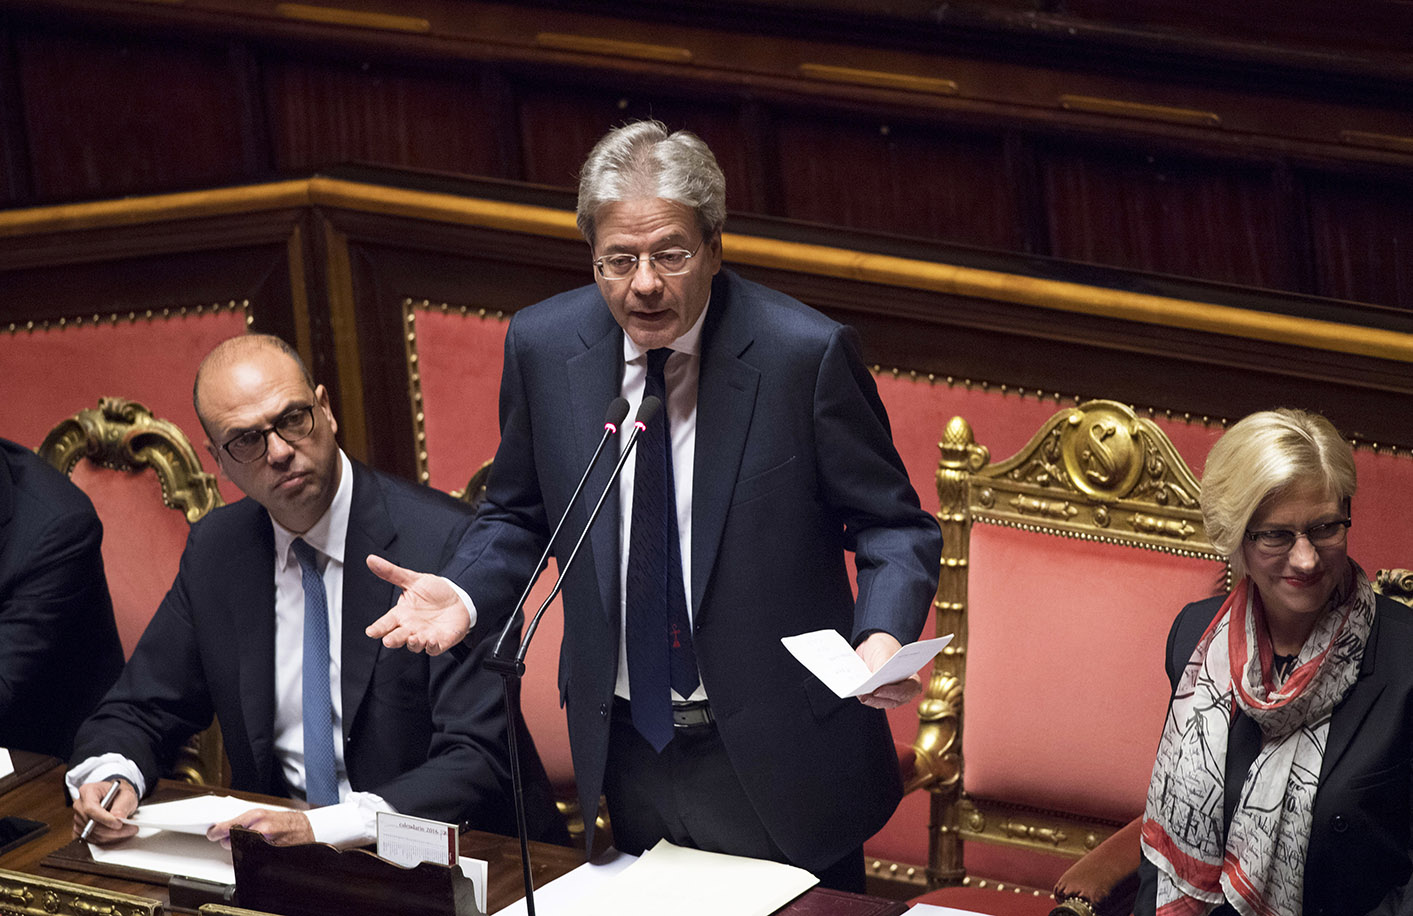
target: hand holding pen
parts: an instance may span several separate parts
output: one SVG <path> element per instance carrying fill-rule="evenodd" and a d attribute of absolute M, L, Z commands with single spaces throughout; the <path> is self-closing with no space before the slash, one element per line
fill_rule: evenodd
<path fill-rule="evenodd" d="M 135 792 L 125 780 L 115 779 L 110 781 L 91 783 L 81 786 L 74 804 L 74 832 L 80 839 L 101 844 L 108 843 L 131 836 L 137 832 L 137 826 L 122 823 L 121 818 L 131 815 L 136 809 L 138 800 Z"/>

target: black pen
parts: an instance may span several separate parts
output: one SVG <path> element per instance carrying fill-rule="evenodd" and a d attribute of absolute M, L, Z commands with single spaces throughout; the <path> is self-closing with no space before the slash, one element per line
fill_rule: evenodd
<path fill-rule="evenodd" d="M 104 811 L 109 810 L 119 791 L 121 786 L 121 781 L 115 779 L 112 783 L 102 799 L 101 806 Z M 79 839 L 86 841 L 96 823 L 91 817 L 81 831 Z"/>

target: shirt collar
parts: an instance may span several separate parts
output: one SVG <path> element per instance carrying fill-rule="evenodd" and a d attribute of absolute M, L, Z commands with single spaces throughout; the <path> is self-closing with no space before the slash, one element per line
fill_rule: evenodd
<path fill-rule="evenodd" d="M 353 472 L 350 461 L 340 448 L 339 455 L 341 471 L 339 484 L 329 508 L 309 530 L 301 534 L 293 532 L 271 519 L 274 533 L 276 565 L 282 571 L 288 564 L 298 562 L 289 548 L 294 539 L 300 538 L 330 559 L 342 563 L 344 558 L 344 549 L 351 509 Z"/>
<path fill-rule="evenodd" d="M 678 338 L 668 345 L 673 351 L 686 353 L 696 356 L 700 351 L 700 339 L 704 320 L 710 306 L 710 295 L 707 303 L 693 325 Z M 623 352 L 625 362 L 631 362 L 642 359 L 647 352 L 641 348 L 625 333 L 623 338 L 624 342 Z"/>

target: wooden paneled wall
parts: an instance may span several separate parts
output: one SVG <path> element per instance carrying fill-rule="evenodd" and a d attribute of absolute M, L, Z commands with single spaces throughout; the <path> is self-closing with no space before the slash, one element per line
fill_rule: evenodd
<path fill-rule="evenodd" d="M 569 187 L 587 148 L 611 123 L 650 115 L 699 132 L 717 152 L 729 180 L 731 210 L 937 242 L 1374 304 L 1399 312 L 1413 308 L 1413 56 L 1407 52 L 1408 3 L 1362 2 L 1333 13 L 1308 0 L 1255 4 L 1211 20 L 1209 5 L 1181 1 L 892 3 L 881 13 L 862 0 L 696 4 L 407 0 L 332 0 L 320 5 L 238 0 L 12 0 L 0 8 L 0 204 L 24 205 L 234 183 L 355 161 Z M 1398 317 L 1373 311 L 1366 320 L 1389 323 Z"/>
<path fill-rule="evenodd" d="M 31 327 L 228 302 L 240 302 L 254 329 L 276 333 L 295 343 L 333 394 L 342 440 L 352 455 L 411 478 L 418 472 L 402 320 L 405 302 L 423 300 L 507 313 L 590 280 L 589 252 L 574 228 L 570 196 L 532 188 L 364 169 L 342 174 L 202 191 L 0 212 L 0 331 L 22 339 Z M 1367 444 L 1413 448 L 1405 410 L 1413 388 L 1413 315 L 1392 329 L 1377 326 L 1389 316 L 1367 306 L 998 255 L 765 219 L 735 218 L 723 245 L 727 265 L 859 328 L 869 361 L 888 369 L 1076 398 L 1107 397 L 1180 415 L 1228 419 L 1265 407 L 1292 404 L 1324 411 L 1343 431 Z M 46 381 L 26 378 L 16 390 Z"/>

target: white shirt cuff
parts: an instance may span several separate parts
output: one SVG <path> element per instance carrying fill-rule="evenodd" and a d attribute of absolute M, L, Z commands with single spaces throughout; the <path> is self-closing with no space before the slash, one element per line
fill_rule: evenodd
<path fill-rule="evenodd" d="M 316 842 L 326 843 L 342 847 L 363 845 L 374 841 L 377 835 L 376 816 L 379 811 L 397 813 L 393 807 L 376 794 L 363 792 L 350 792 L 340 803 L 303 811 L 309 822 Z"/>
<path fill-rule="evenodd" d="M 477 612 L 474 604 L 467 592 L 449 578 L 443 577 L 439 577 L 453 589 L 462 602 L 468 613 L 469 620 L 468 625 L 468 633 L 475 625 L 477 621 Z"/>
<path fill-rule="evenodd" d="M 67 772 L 65 782 L 72 797 L 77 799 L 80 785 L 96 782 L 107 781 L 112 777 L 120 776 L 129 780 L 137 790 L 139 799 L 146 794 L 145 782 L 139 769 L 135 763 L 117 753 L 107 753 L 102 755 L 88 758 Z"/>

